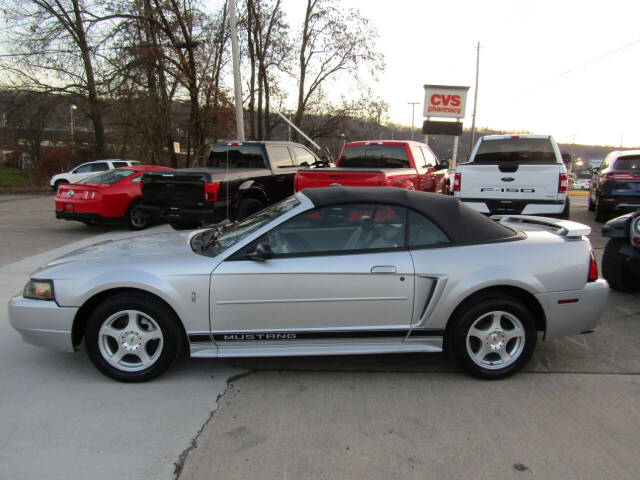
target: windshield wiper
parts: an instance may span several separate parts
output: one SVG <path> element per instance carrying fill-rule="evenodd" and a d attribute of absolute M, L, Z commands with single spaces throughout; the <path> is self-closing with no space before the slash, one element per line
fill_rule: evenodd
<path fill-rule="evenodd" d="M 218 223 L 212 225 L 209 234 L 205 233 L 204 235 L 208 235 L 208 238 L 205 240 L 202 248 L 206 249 L 216 244 L 219 236 L 223 231 L 225 227 L 231 223 L 228 219 L 226 219 Z"/>

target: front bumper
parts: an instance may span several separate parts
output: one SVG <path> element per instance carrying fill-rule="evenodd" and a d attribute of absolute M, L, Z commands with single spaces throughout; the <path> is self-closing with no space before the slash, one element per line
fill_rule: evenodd
<path fill-rule="evenodd" d="M 12 297 L 9 303 L 9 317 L 10 323 L 21 335 L 24 341 L 35 345 L 47 347 L 59 351 L 71 352 L 75 350 L 72 341 L 72 328 L 74 319 L 78 309 L 77 307 L 60 307 L 53 301 L 29 299 L 20 296 Z"/>
<path fill-rule="evenodd" d="M 593 282 L 588 282 L 583 289 L 577 290 L 547 293 L 536 295 L 546 315 L 546 326 L 545 339 L 548 340 L 589 331 L 594 329 L 598 322 L 607 302 L 609 291 L 608 283 L 603 278 Z"/>

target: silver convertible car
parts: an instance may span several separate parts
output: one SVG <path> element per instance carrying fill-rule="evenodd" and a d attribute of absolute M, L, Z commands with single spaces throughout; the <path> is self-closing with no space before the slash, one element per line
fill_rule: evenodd
<path fill-rule="evenodd" d="M 502 378 L 519 370 L 532 357 L 540 331 L 547 340 L 593 330 L 608 298 L 607 282 L 600 279 L 588 238 L 589 227 L 569 221 L 523 216 L 489 219 L 451 197 L 392 188 L 331 187 L 306 190 L 234 224 L 184 233 L 150 234 L 96 244 L 52 261 L 33 274 L 22 294 L 9 300 L 9 320 L 27 342 L 73 353 L 84 340 L 89 358 L 102 373 L 124 382 L 146 381 L 167 370 L 184 349 L 193 357 L 242 357 L 447 351 L 465 371 L 482 378 Z"/>

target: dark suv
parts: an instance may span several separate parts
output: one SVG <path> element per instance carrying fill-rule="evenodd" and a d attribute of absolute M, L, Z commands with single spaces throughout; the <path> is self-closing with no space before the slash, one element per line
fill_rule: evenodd
<path fill-rule="evenodd" d="M 588 201 L 589 210 L 595 211 L 595 219 L 600 222 L 606 220 L 612 212 L 619 210 L 630 210 L 640 208 L 640 150 L 612 151 L 605 159 L 600 169 L 594 169 Z"/>

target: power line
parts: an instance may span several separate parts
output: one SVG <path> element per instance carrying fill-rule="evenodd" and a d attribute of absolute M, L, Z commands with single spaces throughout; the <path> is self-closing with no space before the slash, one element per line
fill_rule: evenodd
<path fill-rule="evenodd" d="M 595 63 L 608 57 L 621 52 L 635 45 L 640 43 L 640 38 L 635 40 L 601 55 L 561 73 L 562 76 L 566 75 L 576 70 L 580 69 L 593 63 Z"/>

